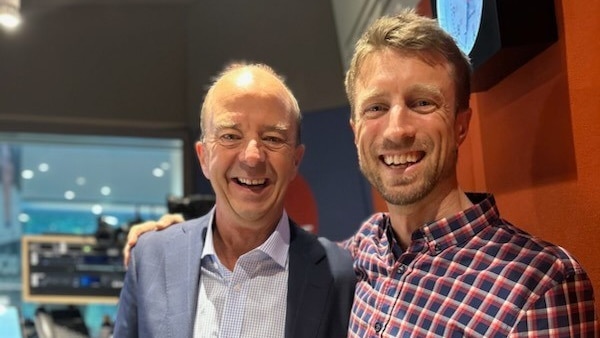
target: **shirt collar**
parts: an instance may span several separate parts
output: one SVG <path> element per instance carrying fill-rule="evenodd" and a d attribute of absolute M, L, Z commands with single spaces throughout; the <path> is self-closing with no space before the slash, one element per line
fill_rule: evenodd
<path fill-rule="evenodd" d="M 495 223 L 495 220 L 499 218 L 499 212 L 496 206 L 495 200 L 492 194 L 480 193 L 466 193 L 473 204 L 473 206 L 455 215 L 432 222 L 425 225 L 413 234 L 413 241 L 415 236 L 420 236 L 428 242 L 428 246 L 430 254 L 437 254 L 449 247 L 461 244 L 474 236 L 490 224 Z"/>
<path fill-rule="evenodd" d="M 259 250 L 265 253 L 279 265 L 284 268 L 286 267 L 288 260 L 288 254 L 290 239 L 290 233 L 289 218 L 285 209 L 273 233 L 259 247 L 253 250 Z M 210 255 L 217 257 L 214 247 L 213 236 L 213 227 L 215 208 L 210 211 L 209 224 L 212 225 L 208 227 L 206 237 L 203 248 L 201 257 L 203 258 Z"/>

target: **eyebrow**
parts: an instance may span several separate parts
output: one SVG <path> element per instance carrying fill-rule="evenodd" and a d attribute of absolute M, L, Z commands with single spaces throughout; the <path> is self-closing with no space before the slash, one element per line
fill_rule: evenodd
<path fill-rule="evenodd" d="M 225 116 L 221 115 L 222 116 L 213 117 L 212 120 L 212 124 L 215 130 L 220 130 L 230 128 L 234 128 L 239 127 L 239 124 L 235 124 L 237 123 L 229 116 Z"/>
<path fill-rule="evenodd" d="M 290 129 L 290 123 L 285 123 L 281 122 L 274 125 L 270 125 L 265 128 L 265 131 L 269 132 L 272 131 L 283 133 L 287 133 Z"/>
<path fill-rule="evenodd" d="M 262 128 L 261 132 L 275 132 L 285 134 L 290 130 L 291 124 L 287 123 L 280 122 L 275 125 L 267 125 Z M 217 132 L 227 129 L 233 129 L 241 131 L 240 124 L 232 121 L 224 121 L 221 123 L 214 123 L 214 130 Z"/>
<path fill-rule="evenodd" d="M 438 86 L 423 84 L 416 84 L 410 87 L 409 86 L 410 92 L 420 94 L 426 94 L 435 96 L 437 98 L 442 98 L 443 94 Z"/>
<path fill-rule="evenodd" d="M 433 96 L 437 99 L 443 98 L 443 94 L 439 88 L 435 85 L 421 84 L 414 84 L 409 87 L 406 91 L 407 94 L 412 95 L 426 95 Z M 357 103 L 363 103 L 366 101 L 378 100 L 389 96 L 386 92 L 376 88 L 366 89 L 365 93 L 357 97 Z"/>
<path fill-rule="evenodd" d="M 220 123 L 216 122 L 214 124 L 214 129 L 218 131 L 218 130 L 229 129 L 239 129 L 239 124 L 231 121 L 224 121 Z"/>
<path fill-rule="evenodd" d="M 379 90 L 375 89 L 370 89 L 362 95 L 355 97 L 356 112 L 361 111 L 361 112 L 369 106 L 374 105 L 372 104 L 380 103 L 380 104 L 385 102 L 389 96 L 383 92 Z"/>
<path fill-rule="evenodd" d="M 369 100 L 375 99 L 387 96 L 384 92 L 380 90 L 375 88 L 370 88 L 372 89 L 367 89 L 362 95 L 358 96 L 357 95 L 357 100 L 361 101 L 362 102 Z"/>

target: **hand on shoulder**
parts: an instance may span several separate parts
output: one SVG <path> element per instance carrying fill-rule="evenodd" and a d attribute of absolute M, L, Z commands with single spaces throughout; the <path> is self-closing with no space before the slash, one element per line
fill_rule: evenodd
<path fill-rule="evenodd" d="M 183 215 L 179 214 L 165 214 L 158 220 L 152 220 L 137 224 L 131 227 L 128 234 L 126 243 L 123 249 L 124 263 L 125 267 L 127 267 L 129 263 L 130 257 L 130 252 L 137 242 L 139 237 L 145 233 L 151 231 L 158 230 L 162 230 L 174 224 L 179 223 L 184 221 Z"/>

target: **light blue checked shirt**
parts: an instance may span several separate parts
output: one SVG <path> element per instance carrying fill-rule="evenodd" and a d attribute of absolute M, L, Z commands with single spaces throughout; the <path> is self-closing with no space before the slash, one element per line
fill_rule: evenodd
<path fill-rule="evenodd" d="M 287 285 L 289 271 L 288 254 L 290 238 L 289 220 L 285 210 L 273 234 L 259 247 L 241 256 L 236 263 L 233 271 L 229 271 L 219 260 L 214 250 L 212 226 L 208 229 L 202 255 L 200 284 L 197 309 L 194 327 L 194 337 L 220 337 L 224 338 L 249 337 L 284 337 L 286 313 Z M 214 224 L 212 215 L 209 224 Z"/>

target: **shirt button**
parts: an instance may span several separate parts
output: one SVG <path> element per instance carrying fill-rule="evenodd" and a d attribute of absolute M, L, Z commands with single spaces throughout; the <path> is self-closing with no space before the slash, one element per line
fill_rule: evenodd
<path fill-rule="evenodd" d="M 381 331 L 383 326 L 381 322 L 376 322 L 374 326 L 375 331 L 378 333 Z"/>
<path fill-rule="evenodd" d="M 440 244 L 436 244 L 435 246 L 435 250 L 437 254 L 438 253 L 442 251 L 441 249 L 441 245 Z"/>
<path fill-rule="evenodd" d="M 406 270 L 406 266 L 403 264 L 402 264 L 398 267 L 397 271 L 399 274 L 403 274 Z"/>

